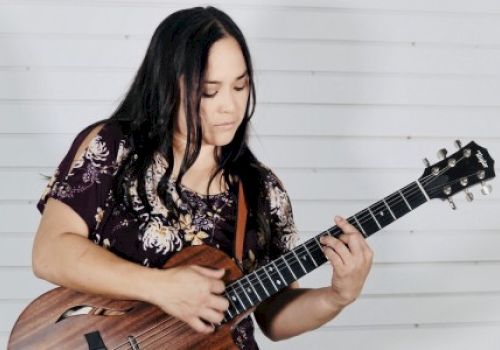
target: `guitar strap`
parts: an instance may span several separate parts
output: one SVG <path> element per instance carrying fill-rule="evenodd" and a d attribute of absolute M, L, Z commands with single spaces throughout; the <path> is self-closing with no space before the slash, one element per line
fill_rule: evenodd
<path fill-rule="evenodd" d="M 240 265 L 242 267 L 243 255 L 243 249 L 245 233 L 246 224 L 248 211 L 246 199 L 243 188 L 242 182 L 240 179 L 239 184 L 238 197 L 237 220 L 236 224 L 235 247 L 234 246 L 235 257 Z"/>

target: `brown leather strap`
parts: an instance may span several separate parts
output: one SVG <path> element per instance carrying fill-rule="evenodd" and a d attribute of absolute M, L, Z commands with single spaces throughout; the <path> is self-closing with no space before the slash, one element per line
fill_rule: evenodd
<path fill-rule="evenodd" d="M 243 247 L 245 232 L 248 210 L 245 196 L 241 179 L 239 182 L 238 200 L 237 221 L 236 225 L 235 246 L 235 256 L 237 260 L 241 266 L 243 259 Z"/>

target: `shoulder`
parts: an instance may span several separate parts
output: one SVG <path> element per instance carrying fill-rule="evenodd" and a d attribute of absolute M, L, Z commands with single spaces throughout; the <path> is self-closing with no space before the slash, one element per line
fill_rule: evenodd
<path fill-rule="evenodd" d="M 109 120 L 106 120 L 89 125 L 78 133 L 73 142 L 70 153 L 72 156 L 72 168 L 78 162 L 85 160 L 89 161 L 93 163 L 110 161 L 120 163 L 128 152 L 128 145 L 127 138 L 118 122 Z"/>
<path fill-rule="evenodd" d="M 274 171 L 269 167 L 261 163 L 261 173 L 263 185 L 267 192 L 277 189 L 279 189 L 283 191 L 285 191 L 285 187 L 282 181 Z"/>

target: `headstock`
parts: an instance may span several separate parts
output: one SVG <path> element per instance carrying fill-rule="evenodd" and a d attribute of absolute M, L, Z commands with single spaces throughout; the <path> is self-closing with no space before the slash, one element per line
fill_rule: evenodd
<path fill-rule="evenodd" d="M 494 166 L 494 161 L 490 156 L 486 149 L 478 145 L 473 141 L 463 147 L 458 140 L 454 142 L 459 150 L 447 157 L 447 153 L 445 149 L 438 151 L 438 156 L 441 160 L 431 166 L 427 158 L 424 161 L 426 168 L 419 181 L 427 193 L 430 198 L 439 198 L 448 200 L 453 209 L 457 209 L 451 197 L 451 196 L 464 190 L 467 201 L 472 201 L 474 197 L 468 188 L 479 183 L 481 184 L 481 194 L 486 195 L 492 191 L 492 186 L 486 183 L 486 181 L 495 177 Z"/>

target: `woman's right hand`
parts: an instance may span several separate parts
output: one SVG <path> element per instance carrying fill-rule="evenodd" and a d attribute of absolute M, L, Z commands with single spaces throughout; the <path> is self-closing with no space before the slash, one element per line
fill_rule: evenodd
<path fill-rule="evenodd" d="M 155 279 L 150 285 L 150 294 L 149 301 L 162 309 L 168 314 L 177 318 L 185 322 L 195 330 L 202 333 L 210 333 L 215 329 L 212 325 L 205 323 L 219 324 L 224 319 L 224 312 L 229 308 L 229 301 L 221 295 L 225 289 L 225 285 L 222 279 L 225 273 L 224 269 L 213 269 L 195 265 L 183 266 L 156 270 L 157 274 Z"/>

